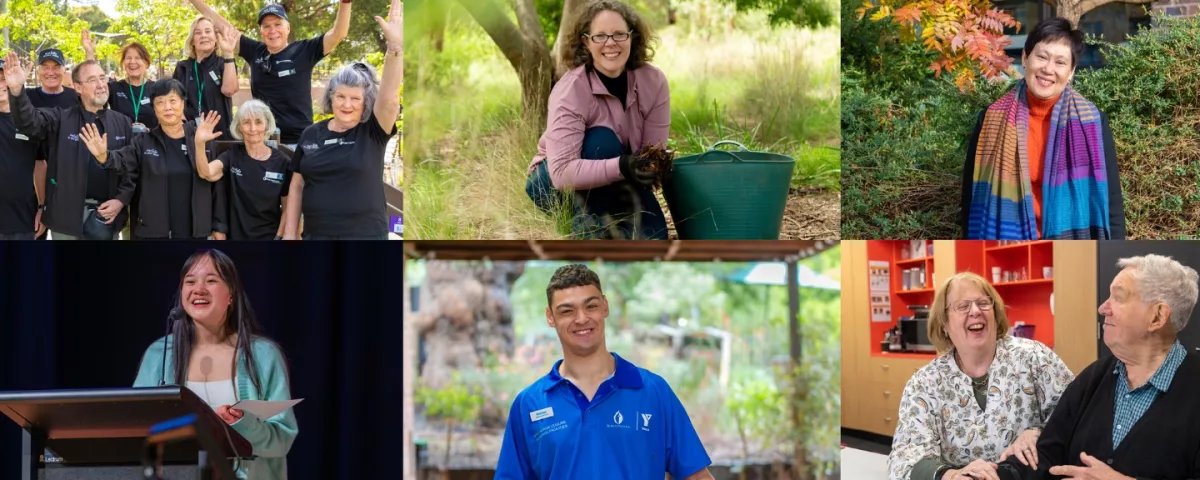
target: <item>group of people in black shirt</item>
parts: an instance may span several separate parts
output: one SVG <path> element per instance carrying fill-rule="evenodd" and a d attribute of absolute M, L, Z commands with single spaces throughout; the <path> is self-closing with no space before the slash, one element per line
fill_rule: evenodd
<path fill-rule="evenodd" d="M 87 58 L 69 72 L 74 88 L 64 86 L 66 58 L 58 49 L 43 49 L 38 56 L 39 87 L 25 88 L 27 69 L 12 51 L 0 63 L 0 75 L 8 94 L 0 93 L 0 240 L 48 238 L 58 240 L 119 238 L 126 224 L 133 239 L 387 239 L 387 222 L 382 180 L 385 147 L 396 131 L 402 70 L 402 6 L 396 0 L 387 19 L 376 16 L 387 45 L 383 73 L 359 61 L 341 68 L 331 77 L 319 102 L 333 118 L 313 124 L 312 69 L 348 35 L 352 2 L 341 0 L 333 29 L 314 38 L 289 43 L 288 14 L 281 5 L 267 5 L 258 15 L 260 42 L 247 37 L 202 0 L 189 0 L 202 15 L 191 24 L 185 50 L 188 58 L 179 61 L 171 78 L 149 79 L 150 55 L 145 47 L 133 41 L 120 49 L 119 64 L 126 78 L 112 81 L 96 59 L 89 33 L 81 33 Z M 237 57 L 248 63 L 252 98 L 234 110 L 232 97 L 238 90 Z"/>

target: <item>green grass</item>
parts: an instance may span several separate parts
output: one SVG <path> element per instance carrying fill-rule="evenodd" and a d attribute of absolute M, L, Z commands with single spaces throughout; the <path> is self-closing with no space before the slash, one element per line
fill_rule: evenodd
<path fill-rule="evenodd" d="M 426 39 L 411 39 L 406 50 L 407 73 L 405 158 L 412 169 L 406 177 L 406 218 L 410 239 L 553 239 L 569 237 L 573 212 L 568 206 L 559 206 L 550 216 L 537 209 L 524 193 L 526 171 L 545 125 L 526 125 L 520 118 L 520 85 L 514 70 L 476 23 L 461 20 L 450 24 L 442 52 L 435 51 Z M 797 159 L 792 185 L 796 188 L 840 189 L 840 114 L 837 49 L 838 33 L 834 28 L 815 31 L 790 28 L 767 31 L 735 31 L 707 37 L 687 33 L 675 26 L 660 31 L 661 41 L 653 63 L 667 74 L 671 90 L 672 130 L 668 145 L 682 156 L 701 153 L 720 140 L 735 140 L 752 150 L 778 153 Z"/>

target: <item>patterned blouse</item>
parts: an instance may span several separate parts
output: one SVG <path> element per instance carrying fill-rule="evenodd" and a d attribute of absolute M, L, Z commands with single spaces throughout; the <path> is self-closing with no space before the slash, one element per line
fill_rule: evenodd
<path fill-rule="evenodd" d="M 985 408 L 981 410 L 974 397 L 971 378 L 960 370 L 953 357 L 953 350 L 940 356 L 914 374 L 907 383 L 901 400 L 889 463 L 889 478 L 893 480 L 909 480 L 914 466 L 925 457 L 934 457 L 952 466 L 965 465 L 976 459 L 998 461 L 1001 454 L 1024 430 L 1045 425 L 1063 391 L 1075 376 L 1047 345 L 1032 340 L 1008 336 L 998 340 L 996 355 L 988 370 L 988 387 Z"/>

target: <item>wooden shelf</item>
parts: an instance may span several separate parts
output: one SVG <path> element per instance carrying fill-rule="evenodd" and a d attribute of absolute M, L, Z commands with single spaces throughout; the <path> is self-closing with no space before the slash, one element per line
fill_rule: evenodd
<path fill-rule="evenodd" d="M 987 247 L 983 250 L 987 252 L 1009 250 L 1024 248 L 1040 244 L 1052 244 L 1053 240 L 1040 240 L 1038 241 L 1032 241 L 1000 246 Z"/>
<path fill-rule="evenodd" d="M 931 360 L 937 357 L 936 353 L 904 352 L 884 352 L 872 351 L 872 356 L 875 357 L 910 359 L 927 360 Z"/>
<path fill-rule="evenodd" d="M 904 260 L 898 260 L 894 262 L 897 267 L 913 264 L 918 264 L 926 262 L 928 260 L 932 260 L 933 257 L 923 257 L 919 258 Z"/>
<path fill-rule="evenodd" d="M 995 287 L 1010 286 L 1033 285 L 1043 284 L 1052 285 L 1053 283 L 1053 279 L 1031 279 L 1031 280 L 1008 282 L 1004 282 L 991 284 Z"/>

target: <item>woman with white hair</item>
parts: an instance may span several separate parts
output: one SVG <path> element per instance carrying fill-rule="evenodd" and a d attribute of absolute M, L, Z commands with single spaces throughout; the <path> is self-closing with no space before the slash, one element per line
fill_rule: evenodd
<path fill-rule="evenodd" d="M 323 109 L 335 117 L 315 124 L 305 129 L 289 167 L 293 173 L 286 212 L 284 239 L 296 239 L 301 213 L 305 218 L 304 238 L 322 240 L 387 240 L 386 202 L 383 189 L 383 168 L 386 145 L 396 130 L 396 121 L 400 112 L 399 89 L 402 78 L 402 9 L 400 1 L 394 1 L 387 21 L 377 16 L 387 47 L 381 83 L 370 65 L 357 62 L 342 68 L 331 78 L 322 100 Z"/>
<path fill-rule="evenodd" d="M 1067 387 L 1038 441 L 1037 465 L 1027 466 L 1010 459 L 996 466 L 999 480 L 1056 478 L 1103 479 L 1146 478 L 1200 478 L 1200 381 L 1200 355 L 1186 351 L 1177 338 L 1188 322 L 1200 292 L 1200 277 L 1195 270 L 1165 256 L 1148 255 L 1122 259 L 1117 263 L 1122 269 L 1110 284 L 1110 296 L 1098 309 L 1103 319 L 1103 340 L 1114 355 L 1093 362 Z"/>
<path fill-rule="evenodd" d="M 227 188 L 229 203 L 229 240 L 269 240 L 282 238 L 282 220 L 292 174 L 288 169 L 288 159 L 281 151 L 266 144 L 269 133 L 274 131 L 276 124 L 274 116 L 266 104 L 258 100 L 249 100 L 240 106 L 232 121 L 234 138 L 244 143 L 221 153 L 215 161 L 209 162 L 202 146 L 222 135 L 220 131 L 214 132 L 221 120 L 217 112 L 208 112 L 195 135 L 196 151 L 195 165 L 198 175 L 211 183 L 227 178 L 219 188 Z"/>

